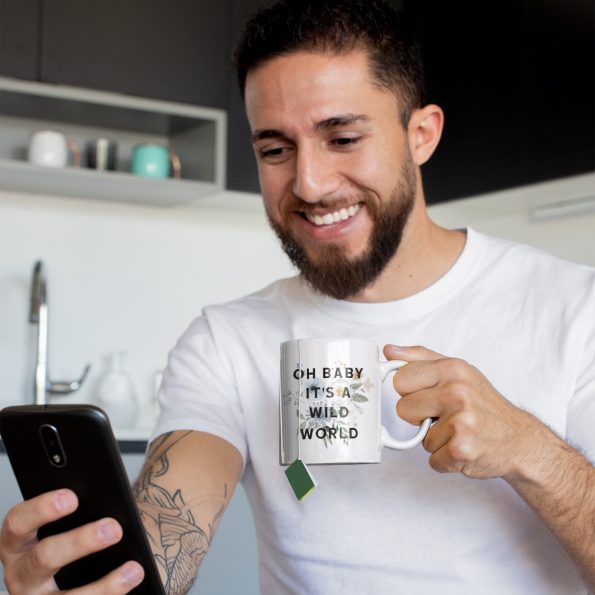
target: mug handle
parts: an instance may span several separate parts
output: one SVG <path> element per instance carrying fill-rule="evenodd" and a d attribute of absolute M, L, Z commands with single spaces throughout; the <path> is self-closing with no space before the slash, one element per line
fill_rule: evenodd
<path fill-rule="evenodd" d="M 172 166 L 173 178 L 177 179 L 181 179 L 181 161 L 179 157 L 175 152 L 170 150 L 169 153 L 169 158 Z"/>
<path fill-rule="evenodd" d="M 80 168 L 81 164 L 81 153 L 79 145 L 72 139 L 68 139 L 68 147 L 72 154 L 73 163 L 73 167 Z"/>
<path fill-rule="evenodd" d="M 385 427 L 381 425 L 381 439 L 382 445 L 394 449 L 400 450 L 409 449 L 414 447 L 423 441 L 432 423 L 432 418 L 425 418 L 421 424 L 417 433 L 411 438 L 407 440 L 397 440 L 391 436 Z M 381 376 L 381 380 L 384 381 L 390 372 L 395 371 L 408 363 L 397 359 L 379 363 Z"/>

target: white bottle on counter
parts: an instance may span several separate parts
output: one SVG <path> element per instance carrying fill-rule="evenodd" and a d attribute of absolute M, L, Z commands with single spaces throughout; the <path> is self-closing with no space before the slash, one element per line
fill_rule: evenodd
<path fill-rule="evenodd" d="M 114 351 L 111 355 L 111 368 L 100 382 L 98 388 L 98 398 L 99 406 L 105 410 L 110 419 L 111 425 L 115 428 L 125 428 L 134 426 L 137 414 L 137 404 L 132 382 L 128 374 L 123 368 L 123 360 L 126 354 L 124 351 Z"/>

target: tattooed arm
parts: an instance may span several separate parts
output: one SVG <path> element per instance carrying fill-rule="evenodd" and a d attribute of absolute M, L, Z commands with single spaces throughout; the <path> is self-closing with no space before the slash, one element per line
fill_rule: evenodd
<path fill-rule="evenodd" d="M 210 545 L 220 518 L 228 504 L 241 472 L 242 460 L 240 453 L 229 442 L 207 433 L 191 431 L 177 431 L 162 435 L 153 441 L 149 448 L 145 464 L 133 488 L 142 519 L 167 593 L 173 595 L 186 593 L 195 579 L 200 565 Z"/>

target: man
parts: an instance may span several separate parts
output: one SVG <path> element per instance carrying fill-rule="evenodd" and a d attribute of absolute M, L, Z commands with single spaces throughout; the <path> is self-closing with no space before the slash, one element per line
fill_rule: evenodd
<path fill-rule="evenodd" d="M 251 128 L 267 215 L 285 250 L 302 273 L 230 304 L 206 308 L 172 350 L 161 396 L 163 411 L 135 492 L 168 593 L 182 593 L 190 586 L 236 484 L 241 477 L 253 509 L 258 534 L 262 593 L 550 593 L 580 593 L 595 589 L 595 471 L 590 461 L 566 441 L 595 457 L 595 274 L 591 269 L 563 262 L 526 247 L 490 238 L 471 230 L 444 230 L 433 223 L 426 212 L 420 170 L 438 145 L 444 117 L 439 107 L 423 103 L 420 61 L 397 15 L 379 1 L 293 2 L 286 0 L 252 19 L 237 52 L 237 66 Z M 400 395 L 396 417 L 389 393 L 382 415 L 392 434 L 412 434 L 411 426 L 428 417 L 437 418 L 424 441 L 424 449 L 384 453 L 381 465 L 317 466 L 318 489 L 300 504 L 295 500 L 278 463 L 278 350 L 280 341 L 309 336 L 362 336 L 384 344 L 386 358 L 409 361 L 395 376 L 394 387 Z M 76 498 L 64 490 L 16 506 L 7 516 L 0 540 L 0 552 L 13 593 L 52 593 L 54 572 L 69 561 L 118 541 L 122 530 L 109 519 L 37 543 L 36 528 L 75 509 Z M 127 593 L 143 574 L 131 562 L 80 593 Z"/>

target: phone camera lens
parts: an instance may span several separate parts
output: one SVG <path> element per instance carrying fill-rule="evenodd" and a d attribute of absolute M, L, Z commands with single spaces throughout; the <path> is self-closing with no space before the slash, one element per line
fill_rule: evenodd
<path fill-rule="evenodd" d="M 59 435 L 57 430 L 53 425 L 45 424 L 39 428 L 39 432 L 41 440 L 50 464 L 56 467 L 64 467 L 66 464 L 66 459 Z"/>

